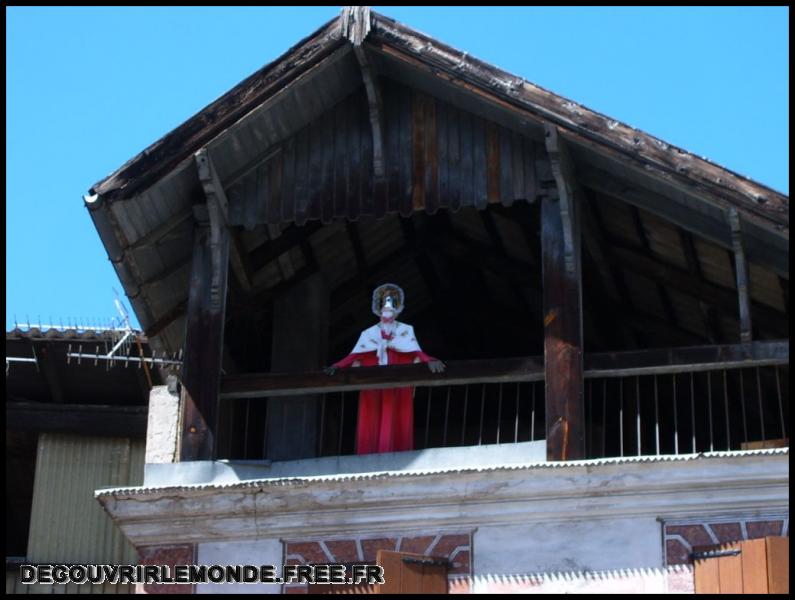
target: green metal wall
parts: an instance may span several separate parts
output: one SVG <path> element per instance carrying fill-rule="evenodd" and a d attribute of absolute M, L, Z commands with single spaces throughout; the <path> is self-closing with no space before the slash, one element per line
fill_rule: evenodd
<path fill-rule="evenodd" d="M 145 441 L 141 439 L 89 437 L 65 434 L 41 434 L 39 437 L 27 558 L 32 563 L 137 564 L 137 554 L 95 499 L 94 492 L 97 488 L 141 485 L 143 481 Z M 13 575 L 6 574 L 6 591 L 20 593 L 134 593 L 131 585 L 43 585 L 29 586 L 20 584 Z"/>

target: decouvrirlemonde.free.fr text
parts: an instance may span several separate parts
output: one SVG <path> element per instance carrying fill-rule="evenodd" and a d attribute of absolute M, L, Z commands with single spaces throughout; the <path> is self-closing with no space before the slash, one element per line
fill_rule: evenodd
<path fill-rule="evenodd" d="M 85 584 L 198 584 L 207 583 L 290 584 L 300 583 L 319 584 L 384 584 L 383 567 L 377 565 L 359 564 L 350 565 L 350 575 L 346 565 L 338 564 L 310 565 L 284 565 L 279 572 L 275 565 L 105 565 L 80 564 L 65 565 L 52 564 L 48 565 L 20 565 L 20 579 L 23 584 L 64 584 L 68 583 Z"/>

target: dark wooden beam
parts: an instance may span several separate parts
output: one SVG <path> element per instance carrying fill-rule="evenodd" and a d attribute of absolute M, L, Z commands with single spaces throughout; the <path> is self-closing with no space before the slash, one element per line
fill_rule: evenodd
<path fill-rule="evenodd" d="M 544 321 L 544 346 L 547 460 L 553 461 L 585 459 L 585 442 L 583 386 L 583 340 L 580 231 L 573 167 L 567 150 L 556 127 L 547 125 L 545 129 L 547 151 L 555 184 L 541 200 L 541 233 Z"/>
<path fill-rule="evenodd" d="M 249 260 L 254 271 L 258 271 L 272 261 L 300 244 L 302 240 L 309 237 L 323 225 L 319 222 L 310 222 L 303 226 L 292 225 L 283 231 L 278 237 L 274 237 L 251 251 L 249 254 Z"/>
<path fill-rule="evenodd" d="M 64 404 L 64 398 L 62 386 L 60 379 L 52 358 L 53 346 L 50 344 L 44 344 L 39 350 L 37 354 L 39 359 L 39 365 L 43 373 L 49 389 L 51 398 L 56 404 Z"/>
<path fill-rule="evenodd" d="M 586 356 L 586 376 L 590 378 L 613 377 L 625 377 L 641 375 L 702 371 L 789 364 L 789 340 L 773 340 L 769 341 L 719 345 L 713 345 L 673 348 L 665 348 L 626 352 L 590 354 Z"/>
<path fill-rule="evenodd" d="M 741 342 L 750 342 L 752 337 L 752 329 L 749 290 L 748 270 L 742 238 L 739 215 L 736 209 L 729 209 L 728 214 L 733 249 L 737 291 L 739 304 L 739 317 L 741 338 Z"/>
<path fill-rule="evenodd" d="M 348 235 L 353 251 L 360 277 L 364 282 L 368 269 L 366 255 L 359 231 L 356 223 L 346 219 L 345 224 Z"/>
<path fill-rule="evenodd" d="M 145 247 L 157 245 L 160 241 L 177 228 L 192 219 L 193 213 L 192 208 L 189 207 L 184 210 L 177 213 L 155 228 L 128 246 L 125 250 L 134 250 Z"/>
<path fill-rule="evenodd" d="M 6 407 L 6 429 L 12 431 L 51 432 L 98 436 L 113 436 L 142 438 L 146 436 L 148 408 L 143 406 L 127 406 L 58 404 L 31 402 L 7 402 Z"/>
<path fill-rule="evenodd" d="M 597 168 L 582 166 L 578 173 L 578 178 L 582 184 L 592 189 L 647 211 L 698 236 L 706 239 L 726 249 L 732 249 L 730 233 L 725 225 L 725 213 L 715 207 L 710 208 L 713 214 L 708 214 L 689 204 L 683 197 L 671 198 L 636 186 L 630 183 L 617 179 L 616 175 Z M 766 265 L 780 275 L 788 277 L 789 273 L 788 251 L 781 238 L 764 234 L 764 238 L 756 235 L 748 237 L 745 241 L 748 259 L 756 263 Z M 753 233 L 763 235 L 759 229 L 755 228 Z"/>
<path fill-rule="evenodd" d="M 407 247 L 412 254 L 418 270 L 432 300 L 431 307 L 435 320 L 441 325 L 445 335 L 451 342 L 458 344 L 462 342 L 461 336 L 462 332 L 454 321 L 454 316 L 449 309 L 448 304 L 450 297 L 449 290 L 444 290 L 442 286 L 442 280 L 437 272 L 427 251 L 426 241 L 434 238 L 434 231 L 424 229 L 417 233 L 412 218 L 403 218 L 398 215 L 404 239 Z"/>
<path fill-rule="evenodd" d="M 209 153 L 199 151 L 196 155 L 198 175 L 205 192 L 208 204 L 195 207 L 197 222 L 194 234 L 193 262 L 188 301 L 182 380 L 183 427 L 181 449 L 181 461 L 214 459 L 218 415 L 217 408 L 222 363 L 230 238 L 225 218 L 226 211 L 225 196 L 215 173 Z"/>
<path fill-rule="evenodd" d="M 250 292 L 254 286 L 254 270 L 243 242 L 238 231 L 233 227 L 229 227 L 229 233 L 231 237 L 230 244 L 230 262 L 237 281 L 244 293 Z"/>
<path fill-rule="evenodd" d="M 626 306 L 631 306 L 631 298 L 622 277 L 617 273 L 609 258 L 609 248 L 599 228 L 600 224 L 593 215 L 595 211 L 592 207 L 593 199 L 582 193 L 583 201 L 580 207 L 582 216 L 583 260 L 588 262 L 592 268 L 588 268 L 589 282 L 585 289 L 591 291 L 587 295 L 587 300 L 598 306 L 600 315 L 605 315 L 610 321 L 614 329 L 623 341 L 625 347 L 632 349 L 638 346 L 635 336 L 615 304 L 611 298 L 619 298 Z"/>
<path fill-rule="evenodd" d="M 187 299 L 178 302 L 170 309 L 168 310 L 145 330 L 145 334 L 148 339 L 156 336 L 175 321 L 184 315 L 187 309 L 188 301 Z"/>
<path fill-rule="evenodd" d="M 482 222 L 500 259 L 507 262 L 510 257 L 504 245 L 498 229 L 490 210 L 479 210 Z M 508 283 L 521 308 L 530 307 L 538 316 L 539 314 L 537 305 L 532 308 L 532 301 L 529 301 L 522 292 L 520 284 L 512 274 L 508 272 Z"/>
<path fill-rule="evenodd" d="M 517 201 L 510 207 L 506 207 L 499 204 L 494 204 L 490 205 L 489 210 L 512 222 L 519 227 L 527 245 L 529 252 L 527 256 L 527 261 L 535 267 L 539 267 L 540 243 L 539 225 L 540 213 L 540 209 L 529 202 L 525 201 Z"/>
<path fill-rule="evenodd" d="M 690 273 L 701 281 L 705 281 L 694 239 L 691 233 L 677 226 L 677 230 L 688 267 Z M 711 343 L 723 343 L 721 331 L 713 310 L 703 301 L 698 301 L 699 308 L 706 333 Z"/>
<path fill-rule="evenodd" d="M 373 168 L 376 179 L 382 179 L 385 174 L 385 162 L 384 139 L 385 126 L 384 121 L 384 106 L 380 86 L 377 80 L 375 71 L 364 47 L 360 45 L 354 45 L 354 53 L 359 64 L 368 101 L 368 109 L 373 145 Z"/>
<path fill-rule="evenodd" d="M 146 279 L 141 285 L 141 287 L 149 287 L 163 284 L 166 281 L 174 274 L 186 267 L 191 263 L 192 258 L 189 254 L 186 258 L 178 260 Z"/>
<path fill-rule="evenodd" d="M 640 240 L 643 251 L 649 258 L 654 258 L 655 254 L 652 250 L 648 235 L 639 210 L 637 206 L 631 204 L 630 209 L 637 236 Z M 663 283 L 657 282 L 656 285 L 657 292 L 667 319 L 674 325 L 678 326 L 678 320 L 669 294 Z"/>

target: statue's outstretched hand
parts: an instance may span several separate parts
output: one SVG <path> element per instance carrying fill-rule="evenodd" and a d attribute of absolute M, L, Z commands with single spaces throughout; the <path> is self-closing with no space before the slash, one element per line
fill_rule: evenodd
<path fill-rule="evenodd" d="M 338 368 L 334 366 L 330 366 L 323 369 L 323 370 L 326 375 L 332 376 L 336 373 L 337 369 Z"/>
<path fill-rule="evenodd" d="M 442 361 L 438 360 L 432 360 L 427 363 L 429 368 L 431 372 L 436 373 L 442 373 L 445 369 L 445 365 Z"/>

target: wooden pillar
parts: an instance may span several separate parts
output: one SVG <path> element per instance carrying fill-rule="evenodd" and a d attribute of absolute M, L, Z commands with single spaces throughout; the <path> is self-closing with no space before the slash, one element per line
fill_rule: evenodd
<path fill-rule="evenodd" d="M 207 204 L 194 205 L 195 226 L 192 266 L 187 309 L 187 318 L 182 376 L 181 404 L 183 408 L 183 423 L 180 452 L 180 461 L 211 460 L 215 457 L 216 432 L 221 375 L 230 237 L 225 221 L 226 200 L 205 150 L 196 154 L 198 171 L 207 197 Z"/>
<path fill-rule="evenodd" d="M 328 345 L 330 295 L 322 275 L 316 274 L 291 288 L 274 301 L 271 372 L 301 372 L 318 370 L 326 364 Z M 266 457 L 271 460 L 291 460 L 316 456 L 321 397 L 316 394 L 268 398 L 268 423 Z"/>
<path fill-rule="evenodd" d="M 740 335 L 742 342 L 750 342 L 752 339 L 752 327 L 750 310 L 749 287 L 747 265 L 742 241 L 739 216 L 735 208 L 729 210 L 728 217 L 731 230 L 731 236 L 735 262 L 736 285 L 737 289 L 739 305 L 739 313 Z"/>
<path fill-rule="evenodd" d="M 540 173 L 539 181 L 548 188 L 541 201 L 541 233 L 544 333 L 545 393 L 547 460 L 554 461 L 584 459 L 585 455 L 585 436 L 583 378 L 583 342 L 580 219 L 580 213 L 572 167 L 565 148 L 554 127 L 547 127 L 546 143 L 549 160 L 547 174 Z"/>

